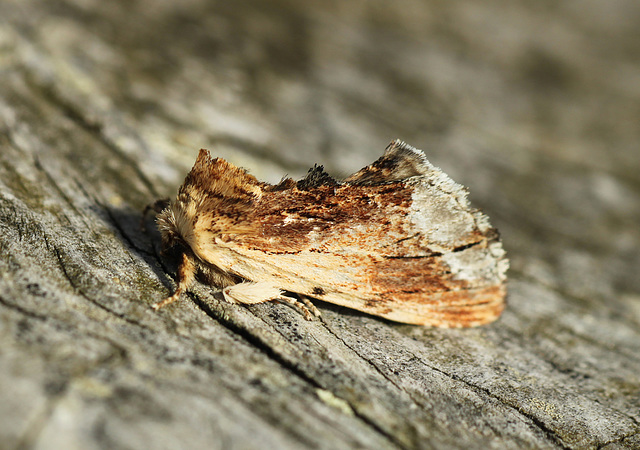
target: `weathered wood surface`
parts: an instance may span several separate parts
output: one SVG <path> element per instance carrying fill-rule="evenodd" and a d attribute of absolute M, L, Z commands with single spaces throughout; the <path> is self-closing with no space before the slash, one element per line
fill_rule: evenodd
<path fill-rule="evenodd" d="M 2 448 L 539 448 L 639 448 L 640 442 L 640 4 L 635 0 L 604 2 L 275 2 L 5 0 L 0 3 L 0 442 Z M 444 330 L 394 324 L 321 303 L 324 320 L 308 322 L 286 305 L 233 306 L 223 302 L 201 285 L 191 297 L 156 313 L 148 306 L 169 293 L 176 264 L 159 259 L 158 233 L 143 233 L 138 226 L 144 204 L 173 192 L 203 146 L 273 183 L 286 173 L 297 177 L 316 161 L 338 176 L 372 161 L 396 136 L 426 151 L 431 161 L 471 189 L 471 198 L 501 231 L 512 263 L 508 309 L 497 323 L 476 329 Z"/>

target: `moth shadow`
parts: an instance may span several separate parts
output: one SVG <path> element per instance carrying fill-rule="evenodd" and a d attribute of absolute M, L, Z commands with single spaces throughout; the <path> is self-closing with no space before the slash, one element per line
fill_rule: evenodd
<path fill-rule="evenodd" d="M 395 328 L 397 330 L 408 330 L 426 328 L 422 326 L 413 324 L 402 323 L 354 309 L 324 301 L 314 297 L 308 297 L 322 312 L 326 311 L 330 311 L 342 317 L 347 317 L 357 319 L 359 320 L 366 319 Z M 354 326 L 367 326 L 368 321 L 360 321 L 361 325 L 357 325 L 353 322 Z M 323 315 L 322 321 L 324 321 L 326 316 Z M 439 328 L 428 328 L 437 330 Z"/>
<path fill-rule="evenodd" d="M 395 322 L 357 310 L 343 306 L 324 301 L 315 297 L 308 297 L 316 306 L 324 311 L 330 311 L 343 316 L 358 318 L 369 318 L 373 319 L 389 324 L 398 324 Z"/>
<path fill-rule="evenodd" d="M 137 210 L 130 208 L 106 208 L 106 217 L 103 217 L 108 224 L 115 228 L 118 236 L 132 253 L 146 263 L 156 276 L 167 289 L 172 289 L 172 280 L 171 275 L 176 273 L 178 264 L 178 255 L 174 252 L 168 251 L 163 253 L 162 249 L 161 236 L 155 223 L 155 216 L 151 214 L 144 214 L 142 210 Z"/>

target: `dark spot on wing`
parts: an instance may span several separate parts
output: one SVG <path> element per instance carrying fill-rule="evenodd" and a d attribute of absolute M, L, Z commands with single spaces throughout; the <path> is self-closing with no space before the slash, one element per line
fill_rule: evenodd
<path fill-rule="evenodd" d="M 312 290 L 312 295 L 317 296 L 322 296 L 326 293 L 324 289 L 320 287 L 314 287 Z"/>

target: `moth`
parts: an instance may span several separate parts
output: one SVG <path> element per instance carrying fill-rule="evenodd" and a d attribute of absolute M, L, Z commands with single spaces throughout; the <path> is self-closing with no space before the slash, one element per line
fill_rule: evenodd
<path fill-rule="evenodd" d="M 507 260 L 497 230 L 492 228 L 486 216 L 469 205 L 466 189 L 428 162 L 423 152 L 396 139 L 386 149 L 381 158 L 339 182 L 316 165 L 299 182 L 287 177 L 275 185 L 259 181 L 244 170 L 220 158 L 212 158 L 207 150 L 202 149 L 177 195 L 156 217 L 164 249 L 178 245 L 180 255 L 176 289 L 171 296 L 152 306 L 158 309 L 178 299 L 198 277 L 202 282 L 221 289 L 226 300 L 246 304 L 278 300 L 290 303 L 301 309 L 307 317 L 320 314 L 309 298 L 318 299 L 398 322 L 439 327 L 469 327 L 488 323 L 498 318 L 505 305 Z"/>

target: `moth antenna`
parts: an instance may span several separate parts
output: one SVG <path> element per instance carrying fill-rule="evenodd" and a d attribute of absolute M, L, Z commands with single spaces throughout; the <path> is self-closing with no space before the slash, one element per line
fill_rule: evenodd
<path fill-rule="evenodd" d="M 186 252 L 182 254 L 182 259 L 178 268 L 178 280 L 176 289 L 172 295 L 159 302 L 153 304 L 152 307 L 155 311 L 179 299 L 181 294 L 186 291 L 194 280 L 197 269 L 192 259 Z"/>

